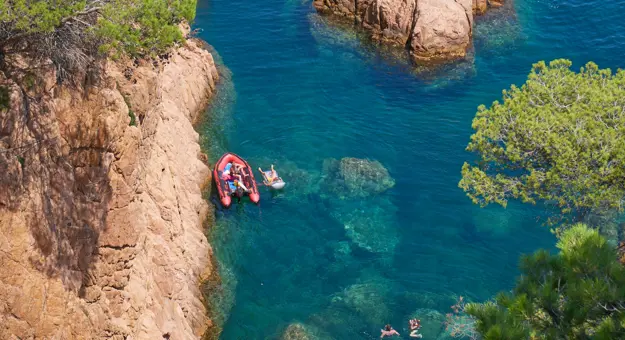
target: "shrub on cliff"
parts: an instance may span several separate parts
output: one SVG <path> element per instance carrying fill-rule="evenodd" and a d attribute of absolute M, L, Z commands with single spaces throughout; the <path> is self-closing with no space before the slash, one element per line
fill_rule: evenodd
<path fill-rule="evenodd" d="M 535 203 L 539 201 L 552 203 L 558 207 L 558 212 L 572 219 L 582 217 L 590 210 L 597 208 L 622 210 L 625 193 L 625 71 L 612 72 L 608 69 L 599 69 L 595 63 L 588 63 L 578 74 L 570 70 L 571 62 L 567 60 L 556 60 L 547 65 L 543 61 L 534 65 L 526 83 L 520 88 L 513 85 L 509 91 L 503 91 L 503 102 L 494 102 L 489 109 L 480 105 L 472 126 L 475 131 L 466 150 L 477 153 L 479 157 L 473 164 L 465 163 L 462 169 L 462 178 L 459 185 L 476 204 L 498 203 L 505 206 L 509 199 L 519 199 L 525 202 Z"/>
<path fill-rule="evenodd" d="M 151 56 L 162 52 L 183 38 L 177 25 L 183 21 L 192 21 L 195 15 L 196 0 L 85 0 L 81 1 L 69 0 L 0 0 L 0 68 L 7 70 L 7 56 L 18 55 L 36 60 L 51 60 L 60 72 L 61 77 L 86 70 L 99 58 L 110 54 L 114 55 L 129 54 L 133 56 Z"/>
<path fill-rule="evenodd" d="M 476 329 L 486 339 L 625 339 L 625 269 L 618 261 L 615 256 L 616 249 L 610 245 L 594 230 L 579 224 L 564 232 L 557 245 L 561 253 L 552 256 L 545 250 L 541 250 L 532 255 L 523 257 L 521 264 L 522 275 L 511 293 L 500 293 L 494 302 L 467 305 L 465 311 L 476 318 Z"/>

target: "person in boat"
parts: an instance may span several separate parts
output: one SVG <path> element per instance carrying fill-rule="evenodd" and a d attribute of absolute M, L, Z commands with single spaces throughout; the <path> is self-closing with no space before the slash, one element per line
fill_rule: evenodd
<path fill-rule="evenodd" d="M 243 165 L 236 162 L 232 162 L 231 172 L 236 175 L 242 176 L 242 178 L 245 174 L 243 170 L 244 170 L 244 166 Z"/>
<path fill-rule="evenodd" d="M 390 324 L 387 324 L 384 329 L 381 330 L 381 334 L 380 338 L 395 336 L 394 335 L 400 336 L 400 335 L 397 331 L 392 328 Z"/>
<path fill-rule="evenodd" d="M 411 332 L 409 336 L 415 338 L 422 338 L 422 334 L 418 334 L 418 330 L 421 328 L 420 319 L 411 319 L 410 321 L 409 319 L 409 324 L 410 330 Z"/>
<path fill-rule="evenodd" d="M 274 168 L 274 167 L 273 163 L 271 166 L 271 170 L 266 172 L 265 172 L 259 167 L 258 169 L 261 173 L 267 184 L 271 184 L 275 181 L 279 179 L 278 175 Z"/>
<path fill-rule="evenodd" d="M 236 188 L 242 188 L 245 192 L 249 191 L 243 183 L 243 179 L 241 175 L 236 173 L 236 163 L 228 163 L 224 168 L 223 175 L 222 173 L 222 178 L 228 185 L 232 184 L 235 189 L 231 191 L 235 192 Z"/>

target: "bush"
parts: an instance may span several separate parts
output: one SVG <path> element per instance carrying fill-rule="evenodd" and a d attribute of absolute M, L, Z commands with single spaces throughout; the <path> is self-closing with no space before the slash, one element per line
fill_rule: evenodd
<path fill-rule="evenodd" d="M 41 61 L 50 60 L 56 67 L 60 78 L 82 73 L 92 67 L 98 59 L 108 56 L 130 55 L 134 57 L 156 56 L 184 39 L 177 25 L 184 21 L 191 22 L 195 15 L 196 0 L 111 0 L 107 1 L 93 0 L 0 0 L 0 67 L 7 69 L 6 57 L 16 54 Z"/>

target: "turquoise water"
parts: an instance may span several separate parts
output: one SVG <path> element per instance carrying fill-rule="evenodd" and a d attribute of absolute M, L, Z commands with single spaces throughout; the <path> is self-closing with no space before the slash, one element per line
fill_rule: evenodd
<path fill-rule="evenodd" d="M 255 167 L 273 164 L 288 183 L 283 193 L 262 192 L 260 207 L 249 203 L 217 211 L 217 225 L 210 231 L 223 283 L 210 297 L 224 320 L 222 339 L 253 339 L 278 338 L 288 325 L 297 321 L 339 339 L 377 339 L 380 327 L 389 322 L 404 334 L 409 315 L 423 308 L 447 314 L 455 296 L 460 295 L 479 302 L 513 285 L 519 255 L 543 247 L 552 248 L 555 240 L 541 223 L 541 209 L 513 203 L 506 209 L 493 206 L 484 209 L 474 206 L 457 186 L 463 162 L 473 157 L 464 150 L 471 132 L 471 121 L 478 106 L 500 98 L 502 89 L 523 82 L 533 62 L 561 57 L 572 59 L 577 67 L 592 59 L 603 67 L 625 66 L 625 21 L 620 18 L 625 1 L 570 0 L 565 3 L 558 1 L 520 0 L 478 19 L 472 59 L 434 72 L 415 71 L 393 52 L 376 50 L 354 33 L 340 30 L 316 16 L 309 1 L 293 0 L 244 1 L 238 0 L 199 1 L 196 23 L 202 37 L 214 47 L 224 65 L 221 87 L 201 132 L 213 162 L 226 150 L 239 153 Z M 340 201 L 322 184 L 324 159 L 365 158 L 378 161 L 387 168 L 396 186 L 380 194 Z"/>

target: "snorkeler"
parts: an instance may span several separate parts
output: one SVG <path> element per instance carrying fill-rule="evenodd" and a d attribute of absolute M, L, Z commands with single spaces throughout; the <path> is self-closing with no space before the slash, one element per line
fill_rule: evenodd
<path fill-rule="evenodd" d="M 380 338 L 395 336 L 394 335 L 400 336 L 400 335 L 397 331 L 392 328 L 390 324 L 387 324 L 384 329 L 381 330 L 381 334 Z"/>

